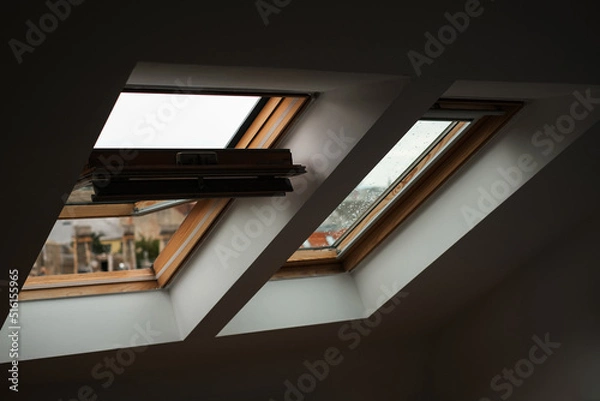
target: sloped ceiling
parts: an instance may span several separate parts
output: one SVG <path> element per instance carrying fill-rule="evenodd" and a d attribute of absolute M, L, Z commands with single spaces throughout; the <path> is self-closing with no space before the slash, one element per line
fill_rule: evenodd
<path fill-rule="evenodd" d="M 436 338 L 456 318 L 464 319 L 463 309 L 470 310 L 489 291 L 525 267 L 541 253 L 566 240 L 589 215 L 589 211 L 600 199 L 600 194 L 588 183 L 598 171 L 598 163 L 590 149 L 599 149 L 600 141 L 590 134 L 600 133 L 597 126 L 573 145 L 405 288 L 412 295 L 401 307 L 383 320 L 382 324 L 362 339 L 358 347 L 344 353 L 344 362 L 332 370 L 330 378 L 320 383 L 311 398 L 324 400 L 339 397 L 356 400 L 394 395 L 398 399 L 417 399 L 430 391 L 427 387 L 429 366 L 435 358 Z M 295 380 L 307 370 L 302 363 L 322 358 L 327 347 L 346 349 L 338 334 L 341 323 L 210 339 L 192 335 L 182 343 L 153 346 L 137 356 L 136 361 L 107 388 L 101 387 L 106 381 L 92 375 L 95 366 L 116 355 L 115 351 L 25 362 L 22 367 L 23 387 L 27 393 L 49 395 L 55 398 L 72 396 L 83 386 L 91 385 L 101 398 L 118 399 L 130 397 L 158 400 L 166 398 L 185 399 L 201 395 L 202 399 L 233 399 L 264 398 L 283 399 L 286 380 Z M 558 186 L 565 189 L 551 197 L 546 197 L 548 187 Z"/>
<path fill-rule="evenodd" d="M 482 2 L 483 14 L 471 20 L 470 26 L 417 76 L 406 55 L 409 50 L 423 51 L 426 32 L 435 32 L 446 23 L 443 13 L 464 10 L 464 1 L 445 1 L 405 4 L 383 4 L 347 3 L 325 4 L 311 0 L 287 4 L 264 25 L 254 3 L 244 1 L 163 3 L 86 2 L 72 7 L 71 14 L 18 65 L 8 47 L 4 51 L 9 99 L 3 110 L 4 119 L 10 122 L 2 138 L 2 169 L 5 189 L 0 196 L 5 213 L 0 250 L 5 268 L 18 267 L 24 278 L 61 207 L 61 195 L 69 191 L 84 160 L 133 66 L 139 61 L 232 66 L 276 67 L 408 75 L 433 86 L 457 80 L 556 83 L 600 85 L 598 53 L 594 50 L 600 36 L 593 19 L 596 3 Z M 309 399 L 420 399 L 432 356 L 431 336 L 461 309 L 478 299 L 513 270 L 521 268 L 533 255 L 592 211 L 599 198 L 593 184 L 599 166 L 577 164 L 580 159 L 597 159 L 597 141 L 571 147 L 409 285 L 417 295 L 368 337 L 360 348 L 345 357 L 347 361 L 312 393 Z M 73 399 L 82 385 L 95 385 L 100 399 L 283 399 L 285 380 L 296 378 L 304 372 L 303 361 L 322 358 L 325 349 L 336 342 L 338 325 L 326 325 L 216 339 L 192 336 L 182 343 L 150 347 L 107 389 L 89 375 L 95 365 L 115 353 L 97 353 L 22 363 L 21 388 L 33 399 Z M 29 1 L 7 8 L 4 39 L 24 39 L 27 19 L 37 20 L 48 10 L 42 1 Z M 580 141 L 600 133 L 597 123 Z M 563 192 L 549 192 L 560 181 Z"/>

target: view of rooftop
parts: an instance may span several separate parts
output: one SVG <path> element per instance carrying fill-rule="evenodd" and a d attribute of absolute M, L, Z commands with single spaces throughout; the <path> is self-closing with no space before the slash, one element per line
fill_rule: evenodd
<path fill-rule="evenodd" d="M 170 208 L 139 216 L 57 220 L 29 275 L 34 276 L 82 273 L 149 268 L 193 207 L 194 202 L 188 202 Z"/>

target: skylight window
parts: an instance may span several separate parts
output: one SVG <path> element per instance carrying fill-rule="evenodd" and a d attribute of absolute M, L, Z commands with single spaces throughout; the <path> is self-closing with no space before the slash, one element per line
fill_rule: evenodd
<path fill-rule="evenodd" d="M 225 210 L 233 197 L 272 194 L 282 195 L 292 189 L 287 176 L 304 173 L 304 167 L 292 164 L 291 152 L 284 149 L 272 149 L 310 98 L 302 95 L 265 97 L 209 95 L 172 95 L 163 93 L 151 101 L 144 99 L 142 110 L 133 111 L 116 104 L 73 191 L 67 199 L 57 223 L 22 291 L 22 299 L 38 299 L 164 288 Z M 394 147 L 299 248 L 275 277 L 329 274 L 351 270 L 433 193 L 519 109 L 520 103 L 485 103 L 441 101 L 410 129 Z M 185 112 L 172 116 L 168 113 L 174 105 L 172 96 L 194 96 L 220 101 L 226 98 L 233 103 L 221 104 L 220 124 L 210 119 L 219 115 L 216 108 L 200 107 L 188 117 L 197 117 L 204 112 L 206 119 L 177 121 Z M 70 253 L 79 260 L 40 276 L 41 262 L 47 263 L 52 242 L 61 255 Z M 186 207 L 177 219 L 158 221 L 157 216 Z M 137 94 L 123 93 L 119 99 L 132 106 L 129 97 Z M 234 156 L 244 148 L 243 162 Z M 185 125 L 187 131 L 168 131 Z M 162 115 L 171 120 L 155 122 Z M 122 148 L 133 149 L 133 153 L 121 152 Z M 113 126 L 119 120 L 128 126 Z M 194 142 L 176 142 L 191 137 Z"/>
<path fill-rule="evenodd" d="M 250 96 L 245 93 L 168 93 L 170 88 L 143 88 L 121 93 L 71 193 L 64 198 L 65 203 L 56 223 L 40 252 L 20 295 L 21 300 L 76 296 L 157 289 L 166 286 L 197 244 L 225 210 L 232 197 L 249 196 L 282 196 L 293 189 L 287 177 L 305 172 L 304 166 L 293 164 L 289 149 L 273 149 L 309 99 L 307 95 Z"/>
<path fill-rule="evenodd" d="M 302 248 L 316 248 L 335 247 L 353 225 L 361 221 L 385 193 L 389 193 L 406 174 L 413 167 L 427 156 L 432 148 L 449 132 L 459 123 L 458 121 L 440 120 L 420 120 L 411 128 L 371 171 L 303 244 Z M 468 123 L 462 123 L 461 130 L 467 127 Z M 452 137 L 454 140 L 460 131 L 456 131 Z"/>
<path fill-rule="evenodd" d="M 168 148 L 184 149 L 189 148 L 224 148 L 228 146 L 242 125 L 259 101 L 261 97 L 251 96 L 238 96 L 187 94 L 142 93 L 122 92 L 119 97 L 96 143 L 94 148 L 133 148 L 137 149 Z"/>
<path fill-rule="evenodd" d="M 353 269 L 424 202 L 520 109 L 521 104 L 513 102 L 486 102 L 442 100 L 438 102 L 411 128 L 373 169 L 301 245 L 272 278 L 276 279 L 342 273 Z"/>

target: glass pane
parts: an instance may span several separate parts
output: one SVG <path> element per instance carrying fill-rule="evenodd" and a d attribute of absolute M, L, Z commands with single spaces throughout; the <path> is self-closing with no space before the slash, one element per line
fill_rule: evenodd
<path fill-rule="evenodd" d="M 173 200 L 141 201 L 130 204 L 133 210 L 132 215 L 146 214 L 153 211 L 163 209 L 183 203 L 190 202 L 189 198 L 180 200 Z M 71 192 L 65 204 L 70 206 L 75 205 L 107 205 L 109 204 L 98 202 L 93 202 L 92 199 L 94 192 L 92 185 L 86 185 L 75 189 Z M 111 213 L 109 208 L 107 208 L 107 213 Z"/>
<path fill-rule="evenodd" d="M 176 94 L 135 93 L 123 92 L 119 97 L 94 147 L 97 148 L 224 148 L 235 134 L 261 97 L 247 96 L 232 96 Z"/>
<path fill-rule="evenodd" d="M 189 203 L 191 200 L 163 200 L 159 201 L 139 201 L 134 204 L 134 215 L 144 215 L 156 211 L 178 205 L 184 203 Z"/>
<path fill-rule="evenodd" d="M 89 204 L 93 203 L 92 200 L 92 195 L 94 194 L 94 190 L 91 184 L 83 186 L 73 189 L 68 198 L 66 204 L 72 205 L 77 204 Z"/>
<path fill-rule="evenodd" d="M 141 216 L 119 218 L 115 217 L 86 219 L 58 220 L 49 235 L 31 271 L 30 276 L 38 276 L 137 269 L 150 267 L 192 208 L 196 202 L 190 202 Z"/>
<path fill-rule="evenodd" d="M 304 243 L 299 249 L 331 247 L 343 236 L 346 231 L 363 218 L 366 213 L 375 203 L 402 174 L 421 158 L 428 149 L 439 140 L 449 127 L 453 125 L 454 121 L 443 121 L 421 120 L 414 125 L 330 215 Z"/>

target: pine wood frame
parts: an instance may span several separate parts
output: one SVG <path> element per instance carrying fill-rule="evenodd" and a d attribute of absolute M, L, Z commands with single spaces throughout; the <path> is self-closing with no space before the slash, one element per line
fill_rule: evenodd
<path fill-rule="evenodd" d="M 352 270 L 421 205 L 439 187 L 492 137 L 496 132 L 519 111 L 523 103 L 511 102 L 478 102 L 445 100 L 436 103 L 435 108 L 443 110 L 488 112 L 493 113 L 482 117 L 469 127 L 443 155 L 433 162 L 421 176 L 399 197 L 394 196 L 427 162 L 422 160 L 409 174 L 370 214 L 375 214 L 386 205 L 391 204 L 371 225 L 360 222 L 355 233 L 347 236 L 337 249 L 307 250 L 296 251 L 274 275 L 272 279 L 283 279 L 344 273 Z M 170 282 L 191 252 L 214 225 L 230 203 L 231 199 L 200 199 L 155 261 L 153 270 L 149 269 L 105 273 L 71 274 L 28 278 L 20 294 L 21 300 L 30 300 L 141 291 L 164 288 Z M 271 97 L 238 143 L 237 148 L 268 148 L 275 144 L 292 120 L 307 103 L 309 97 Z M 93 208 L 79 209 L 72 207 L 61 212 L 61 218 L 93 217 L 96 212 Z M 128 211 L 123 208 L 114 210 L 116 216 L 126 215 Z M 444 144 L 440 144 L 433 149 L 439 150 Z M 362 231 L 364 225 L 369 226 Z"/>
<path fill-rule="evenodd" d="M 477 102 L 444 100 L 437 103 L 434 109 L 440 110 L 491 113 L 480 118 L 464 131 L 456 141 L 413 182 L 412 178 L 420 172 L 427 164 L 462 127 L 464 123 L 458 123 L 428 154 L 425 158 L 414 167 L 404 179 L 367 214 L 340 242 L 335 248 L 297 250 L 272 278 L 275 279 L 295 278 L 301 276 L 325 275 L 353 270 L 363 260 L 425 201 L 456 171 L 506 124 L 522 108 L 522 103 L 514 102 Z M 400 196 L 396 196 L 409 182 L 410 186 Z M 389 207 L 378 217 L 379 211 L 389 205 Z"/>
<path fill-rule="evenodd" d="M 152 269 L 140 269 L 124 271 L 78 274 L 68 274 L 38 277 L 28 277 L 19 295 L 20 300 L 33 300 L 151 290 L 165 287 L 170 281 L 198 243 L 206 234 L 229 205 L 231 199 L 200 199 L 185 219 L 156 260 Z M 271 96 L 238 142 L 236 148 L 256 149 L 273 147 L 281 137 L 292 121 L 308 103 L 310 96 Z M 136 204 L 121 204 L 119 205 L 76 205 L 65 206 L 59 215 L 59 219 L 82 218 L 106 216 L 107 209 L 112 217 L 130 216 Z"/>

